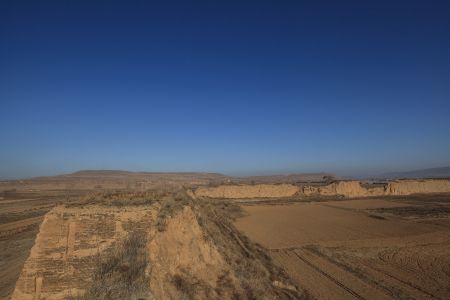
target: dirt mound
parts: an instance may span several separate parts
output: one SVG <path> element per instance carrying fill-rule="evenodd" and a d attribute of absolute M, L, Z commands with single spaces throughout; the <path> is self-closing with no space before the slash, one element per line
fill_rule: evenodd
<path fill-rule="evenodd" d="M 450 180 L 402 180 L 400 181 L 395 181 L 388 184 L 387 194 L 392 195 L 407 195 L 419 193 L 450 193 Z"/>
<path fill-rule="evenodd" d="M 299 188 L 297 186 L 289 184 L 258 184 L 256 185 L 223 185 L 215 187 L 200 187 L 195 190 L 194 193 L 196 197 L 217 198 L 232 198 L 236 199 L 243 198 L 261 198 L 284 197 L 289 197 L 294 195 L 299 192 Z"/>
<path fill-rule="evenodd" d="M 368 188 L 363 187 L 359 181 L 338 181 L 325 186 L 303 186 L 303 194 L 308 196 L 316 194 L 324 196 L 332 196 L 341 195 L 347 197 L 356 197 L 377 196 L 384 195 L 385 191 L 384 187 L 380 187 Z"/>
<path fill-rule="evenodd" d="M 222 185 L 215 187 L 199 187 L 193 193 L 196 197 L 234 199 L 251 198 L 267 198 L 290 197 L 295 195 L 304 196 L 339 196 L 351 198 L 362 197 L 400 195 L 406 195 L 422 193 L 450 193 L 450 180 L 438 180 L 430 179 L 428 180 L 402 180 L 390 182 L 386 184 L 379 184 L 373 185 L 367 184 L 363 185 L 360 181 L 353 180 L 349 181 L 336 181 L 326 185 L 305 185 L 301 188 L 297 186 L 289 184 L 267 184 L 245 185 Z"/>
<path fill-rule="evenodd" d="M 400 195 L 407 195 L 423 193 L 425 194 L 430 193 L 450 193 L 450 180 L 435 180 L 431 179 L 429 180 L 402 180 L 390 182 L 384 185 L 378 185 L 371 187 L 365 187 L 358 181 L 342 181 L 334 182 L 328 185 L 322 186 L 304 186 L 302 192 L 303 195 L 308 196 L 316 195 L 325 196 L 342 196 L 350 198 L 359 197 L 381 196 Z"/>
<path fill-rule="evenodd" d="M 152 269 L 150 283 L 152 292 L 157 299 L 181 299 L 184 297 L 201 299 L 218 297 L 218 284 L 222 278 L 233 282 L 237 281 L 229 273 L 226 263 L 215 247 L 210 243 L 205 240 L 204 235 L 191 208 L 186 206 L 176 217 L 170 218 L 167 222 L 166 231 L 156 234 L 149 245 L 149 252 Z"/>

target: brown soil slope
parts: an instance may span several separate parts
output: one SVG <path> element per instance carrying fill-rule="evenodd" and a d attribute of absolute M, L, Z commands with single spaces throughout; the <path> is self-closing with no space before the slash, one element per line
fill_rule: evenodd
<path fill-rule="evenodd" d="M 205 241 L 202 230 L 197 221 L 194 213 L 191 208 L 186 206 L 177 216 L 168 220 L 166 230 L 160 234 L 156 234 L 149 245 L 149 253 L 152 264 L 152 270 L 158 270 L 151 273 L 150 283 L 153 294 L 157 299 L 180 299 L 186 296 L 193 295 L 197 298 L 204 299 L 206 298 L 217 297 L 218 283 L 221 276 L 227 276 L 229 271 L 225 262 L 215 247 L 211 244 Z M 187 284 L 195 288 L 188 291 L 178 290 L 175 284 Z"/>

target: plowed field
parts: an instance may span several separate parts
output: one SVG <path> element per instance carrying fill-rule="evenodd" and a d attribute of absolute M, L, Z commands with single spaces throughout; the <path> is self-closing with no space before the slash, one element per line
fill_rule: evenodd
<path fill-rule="evenodd" d="M 445 214 L 449 204 L 441 202 L 441 213 L 435 215 L 421 214 L 420 211 L 430 211 L 429 202 L 387 199 L 373 199 L 280 205 L 255 205 L 243 206 L 248 215 L 236 221 L 236 226 L 252 239 L 270 250 L 273 259 L 287 271 L 299 285 L 305 288 L 318 299 L 450 299 L 450 229 L 447 225 L 450 217 Z M 397 208 L 404 214 L 405 208 L 414 213 L 414 217 L 395 214 Z M 418 217 L 424 215 L 428 218 Z"/>

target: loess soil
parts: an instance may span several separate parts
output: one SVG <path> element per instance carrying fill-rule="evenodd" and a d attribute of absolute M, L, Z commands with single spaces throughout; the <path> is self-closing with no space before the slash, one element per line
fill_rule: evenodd
<path fill-rule="evenodd" d="M 273 184 L 265 181 L 261 184 L 222 185 L 225 178 L 216 174 L 165 174 L 103 174 L 100 180 L 97 173 L 82 172 L 50 179 L 35 179 L 25 183 L 15 182 L 0 194 L 0 299 L 57 299 L 346 299 L 449 299 L 450 292 L 450 195 L 445 193 L 416 195 L 372 196 L 389 185 L 363 186 L 363 193 L 373 197 L 360 199 L 359 192 L 351 193 L 355 198 L 350 200 L 342 195 L 327 195 L 330 188 L 338 185 L 315 184 L 313 190 L 326 187 L 327 193 L 308 196 L 302 195 L 306 185 L 296 184 Z M 414 190 L 414 181 L 402 186 L 401 182 L 392 190 L 399 195 Z M 440 182 L 419 181 L 418 190 L 431 186 L 445 189 L 446 185 Z M 350 185 L 360 191 L 359 183 L 346 183 L 339 188 Z M 198 184 L 203 184 L 205 194 L 200 196 Z"/>
<path fill-rule="evenodd" d="M 133 192 L 92 193 L 68 200 L 66 205 L 57 205 L 44 215 L 3 224 L 0 228 L 0 232 L 11 232 L 22 246 L 29 247 L 21 253 L 20 262 L 14 262 L 5 257 L 4 263 L 9 262 L 16 272 L 2 289 L 6 298 L 12 293 L 12 299 L 200 299 L 309 299 L 308 294 L 298 287 L 282 269 L 276 266 L 266 251 L 238 232 L 230 220 L 243 214 L 238 206 L 217 201 L 199 201 L 192 199 L 182 190 L 165 190 Z M 22 236 L 10 229 L 19 228 L 18 223 L 30 230 L 28 235 Z M 42 220 L 34 245 L 32 241 Z M 30 237 L 27 242 L 20 239 Z"/>
<path fill-rule="evenodd" d="M 448 195 L 420 196 L 384 198 L 277 205 L 253 205 L 244 207 L 246 215 L 236 221 L 236 226 L 253 240 L 261 244 L 269 250 L 274 260 L 288 272 L 298 285 L 306 289 L 318 299 L 449 299 L 450 293 L 450 219 Z"/>

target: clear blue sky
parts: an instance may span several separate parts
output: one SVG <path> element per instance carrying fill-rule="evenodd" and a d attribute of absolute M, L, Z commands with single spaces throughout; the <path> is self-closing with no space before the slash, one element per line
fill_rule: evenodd
<path fill-rule="evenodd" d="M 153 171 L 215 171 L 230 174 L 247 174 L 330 171 L 348 175 L 450 165 L 450 1 L 263 1 L 179 1 L 31 1 L 7 0 L 0 3 L 0 178 L 13 178 L 70 172 L 81 169 L 119 169 Z"/>

